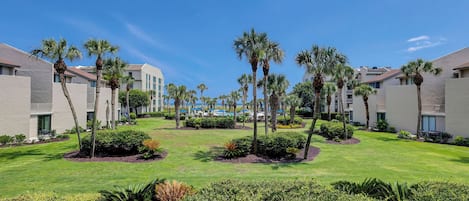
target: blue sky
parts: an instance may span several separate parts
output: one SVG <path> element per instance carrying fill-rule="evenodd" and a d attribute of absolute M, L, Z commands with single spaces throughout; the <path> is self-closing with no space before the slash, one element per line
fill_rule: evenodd
<path fill-rule="evenodd" d="M 233 40 L 252 27 L 259 32 L 267 32 L 271 40 L 278 41 L 287 54 L 282 65 L 272 65 L 271 72 L 286 74 L 292 86 L 301 81 L 304 71 L 295 64 L 294 57 L 299 51 L 310 48 L 312 44 L 335 47 L 341 52 L 348 56 L 350 65 L 354 67 L 365 66 L 389 66 L 397 68 L 415 58 L 433 59 L 465 47 L 469 45 L 469 1 L 458 0 L 450 1 L 361 0 L 353 1 L 331 1 L 293 0 L 289 1 L 271 0 L 245 0 L 229 1 L 209 0 L 189 1 L 175 0 L 171 1 L 153 0 L 129 1 L 125 0 L 105 1 L 66 1 L 4 0 L 0 14 L 0 41 L 26 51 L 39 47 L 41 39 L 65 37 L 71 44 L 80 46 L 89 38 L 106 39 L 120 47 L 119 56 L 129 63 L 149 63 L 162 69 L 167 83 L 183 84 L 193 89 L 201 82 L 205 83 L 209 89 L 203 93 L 212 96 L 226 94 L 239 87 L 236 80 L 242 73 L 250 73 L 251 69 L 246 60 L 238 60 L 233 49 Z M 93 59 L 85 57 L 68 65 L 93 65 Z"/>

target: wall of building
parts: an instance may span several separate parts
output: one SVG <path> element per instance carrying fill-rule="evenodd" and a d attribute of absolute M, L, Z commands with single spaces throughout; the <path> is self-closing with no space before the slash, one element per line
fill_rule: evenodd
<path fill-rule="evenodd" d="M 29 139 L 35 136 L 31 136 L 29 131 L 30 123 L 30 84 L 30 77 L 10 76 L 5 75 L 0 77 L 0 94 L 2 94 L 0 97 L 0 109 L 1 113 L 0 118 L 0 135 L 8 135 L 12 136 L 18 134 L 24 134 Z"/>
<path fill-rule="evenodd" d="M 461 78 L 469 78 L 469 69 L 464 69 L 466 70 L 462 70 L 461 73 Z"/>
<path fill-rule="evenodd" d="M 469 117 L 469 78 L 462 78 L 458 79 L 450 79 L 446 81 L 445 89 L 446 113 L 446 123 L 445 121 L 446 131 L 449 133 L 456 136 L 462 136 L 469 137 L 469 125 L 468 121 Z"/>
<path fill-rule="evenodd" d="M 359 122 L 363 124 L 366 124 L 366 110 L 362 96 L 353 96 L 353 103 L 350 108 L 353 108 L 353 121 L 355 122 Z M 369 124 L 371 127 L 375 125 L 377 117 L 376 113 L 377 111 L 377 103 L 376 105 L 377 100 L 377 96 L 376 95 L 372 95 L 368 97 L 369 113 L 370 117 L 369 122 Z"/>
<path fill-rule="evenodd" d="M 53 104 L 51 120 L 51 129 L 55 129 L 57 133 L 63 133 L 66 129 L 70 129 L 75 126 L 73 117 L 68 103 L 63 93 L 60 83 L 54 83 L 53 88 Z M 86 128 L 86 91 L 87 85 L 79 84 L 67 83 L 67 87 L 71 97 L 73 105 L 77 114 L 78 122 L 81 127 Z"/>
<path fill-rule="evenodd" d="M 387 87 L 385 96 L 386 102 L 386 118 L 390 126 L 394 127 L 398 130 L 406 130 L 415 133 L 417 124 L 417 115 L 418 111 L 417 106 L 417 100 L 416 89 L 415 85 L 404 85 L 400 86 L 391 86 Z"/>
<path fill-rule="evenodd" d="M 36 115 L 30 115 L 29 122 L 29 140 L 38 140 L 38 116 Z"/>

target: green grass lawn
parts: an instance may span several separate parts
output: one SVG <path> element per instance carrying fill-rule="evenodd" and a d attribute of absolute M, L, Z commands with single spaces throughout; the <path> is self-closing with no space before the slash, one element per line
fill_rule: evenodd
<path fill-rule="evenodd" d="M 123 186 L 150 181 L 155 178 L 173 179 L 185 182 L 196 187 L 201 187 L 213 181 L 232 178 L 246 180 L 275 179 L 316 178 L 319 182 L 327 184 L 339 180 L 347 180 L 360 181 L 368 177 L 374 177 L 389 181 L 403 181 L 414 183 L 423 180 L 437 180 L 469 183 L 469 148 L 402 140 L 398 140 L 395 135 L 382 133 L 356 131 L 354 136 L 362 141 L 358 145 L 340 145 L 326 144 L 321 136 L 314 136 L 312 145 L 321 148 L 321 153 L 314 161 L 290 164 L 239 164 L 223 163 L 212 161 L 210 147 L 221 146 L 230 139 L 253 134 L 251 130 L 174 130 L 175 122 L 154 118 L 140 119 L 137 126 L 123 126 L 118 129 L 131 129 L 142 130 L 161 142 L 161 146 L 169 152 L 167 158 L 161 161 L 145 163 L 97 162 L 73 162 L 62 159 L 62 154 L 77 149 L 76 136 L 72 136 L 70 141 L 0 149 L 0 197 L 9 197 L 28 192 L 53 191 L 61 194 L 78 193 L 94 193 L 103 189 L 109 189 L 116 185 Z M 262 123 L 258 134 L 263 135 Z M 295 131 L 302 132 L 306 129 L 295 129 Z M 308 121 L 308 127 L 312 121 Z"/>

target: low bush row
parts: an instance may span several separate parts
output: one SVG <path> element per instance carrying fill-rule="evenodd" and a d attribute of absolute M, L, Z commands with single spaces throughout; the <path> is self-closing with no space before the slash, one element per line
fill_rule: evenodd
<path fill-rule="evenodd" d="M 25 141 L 26 137 L 24 134 L 18 134 L 13 136 L 5 135 L 1 135 L 0 138 L 0 145 L 15 144 L 21 144 Z"/>
<path fill-rule="evenodd" d="M 108 130 L 106 131 L 100 131 L 96 133 L 96 147 L 95 151 L 96 155 L 101 156 L 110 156 L 117 155 L 121 156 L 138 154 L 141 149 L 143 140 L 151 139 L 147 134 L 141 131 L 136 131 L 130 130 L 124 131 Z M 82 138 L 82 145 L 81 154 L 89 155 L 91 148 L 91 137 L 92 136 L 88 135 Z"/>
<path fill-rule="evenodd" d="M 165 114 L 164 117 L 166 120 L 174 120 L 175 118 L 175 114 Z M 185 120 L 186 118 L 187 117 L 181 114 L 180 116 L 180 120 Z"/>
<path fill-rule="evenodd" d="M 456 136 L 454 140 L 454 144 L 456 145 L 463 146 L 468 146 L 469 148 L 469 138 L 465 138 L 461 136 Z"/>
<path fill-rule="evenodd" d="M 166 113 L 164 112 L 147 112 L 142 114 L 143 117 L 147 116 L 152 117 L 164 117 Z"/>
<path fill-rule="evenodd" d="M 322 123 L 320 126 L 320 130 L 319 134 L 324 137 L 330 140 L 344 140 L 349 139 L 353 137 L 354 130 L 353 126 L 352 126 L 348 124 L 346 126 L 347 132 L 347 136 L 345 136 L 344 127 L 343 129 L 343 124 L 339 122 L 335 122 L 331 121 L 331 122 Z"/>
<path fill-rule="evenodd" d="M 306 140 L 305 136 L 303 134 L 294 132 L 280 132 L 265 136 L 259 136 L 257 140 L 258 155 L 265 156 L 271 158 L 285 158 L 294 157 L 297 152 L 304 147 Z M 225 144 L 224 157 L 227 158 L 231 158 L 242 157 L 247 155 L 251 152 L 252 146 L 252 137 L 251 136 L 235 139 Z"/>
<path fill-rule="evenodd" d="M 192 118 L 188 119 L 184 122 L 186 127 L 200 128 L 229 128 L 231 129 L 235 127 L 235 123 L 233 119 L 234 118 L 224 117 L 208 117 L 204 118 Z"/>
<path fill-rule="evenodd" d="M 282 116 L 277 119 L 277 123 L 281 125 L 290 125 L 291 120 L 290 116 L 284 117 Z M 297 117 L 295 116 L 292 124 L 295 125 L 301 125 L 303 123 L 303 119 L 299 117 Z"/>

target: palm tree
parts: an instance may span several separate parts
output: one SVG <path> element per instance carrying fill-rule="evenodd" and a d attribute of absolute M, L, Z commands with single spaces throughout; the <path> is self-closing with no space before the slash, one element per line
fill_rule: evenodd
<path fill-rule="evenodd" d="M 249 32 L 244 32 L 242 36 L 234 40 L 234 48 L 239 59 L 246 57 L 246 58 L 251 66 L 252 71 L 253 83 L 252 81 L 253 87 L 253 102 L 257 104 L 257 94 L 256 85 L 257 75 L 256 77 L 259 60 L 263 58 L 265 53 L 265 47 L 268 41 L 267 34 L 265 33 L 256 33 L 254 29 Z M 254 122 L 253 137 L 252 150 L 254 154 L 257 154 L 257 107 L 253 107 L 254 117 L 253 115 Z"/>
<path fill-rule="evenodd" d="M 91 140 L 92 146 L 90 156 L 92 159 L 94 156 L 95 148 L 95 144 L 97 120 L 97 115 L 99 108 L 99 102 L 101 82 L 103 63 L 103 58 L 108 52 L 113 54 L 118 51 L 118 47 L 111 45 L 108 41 L 104 40 L 99 40 L 91 39 L 85 42 L 84 46 L 88 53 L 88 56 L 93 56 L 94 54 L 97 58 L 95 63 L 96 65 L 96 94 L 94 108 L 93 120 L 91 132 Z"/>
<path fill-rule="evenodd" d="M 366 127 L 368 130 L 369 126 L 369 111 L 368 100 L 369 96 L 377 93 L 377 91 L 373 88 L 370 86 L 366 84 L 361 84 L 361 85 L 355 88 L 354 89 L 354 95 L 357 96 L 362 96 L 364 102 L 366 114 Z"/>
<path fill-rule="evenodd" d="M 234 117 L 233 115 L 234 119 L 234 124 L 236 128 L 236 108 L 238 100 L 241 98 L 241 95 L 240 95 L 238 90 L 236 90 L 231 92 L 229 98 L 233 107 Z"/>
<path fill-rule="evenodd" d="M 352 82 L 354 74 L 354 70 L 351 67 L 344 65 L 346 62 L 346 56 L 341 56 L 343 57 L 338 59 L 340 59 L 339 64 L 338 64 L 334 67 L 333 74 L 333 79 L 336 83 L 338 89 L 339 95 L 339 110 L 341 114 L 342 118 L 343 127 L 345 135 L 345 139 L 347 139 L 348 134 L 348 130 L 346 128 L 346 122 L 344 106 L 343 101 L 343 87 L 350 82 L 353 84 Z"/>
<path fill-rule="evenodd" d="M 314 114 L 313 121 L 311 129 L 313 131 L 315 127 L 316 123 L 319 118 L 320 114 L 320 101 L 321 91 L 323 87 L 324 83 L 324 76 L 330 74 L 331 70 L 331 66 L 334 66 L 335 56 L 336 52 L 335 48 L 327 47 L 328 48 L 323 48 L 316 45 L 313 45 L 311 50 L 304 50 L 297 54 L 296 59 L 295 58 L 297 64 L 305 67 L 307 72 L 314 75 L 313 83 L 313 87 L 315 94 L 315 99 L 314 104 L 315 108 L 313 112 Z M 310 132 L 307 140 L 304 155 L 304 159 L 307 159 L 308 152 L 310 145 L 312 136 L 312 132 Z"/>
<path fill-rule="evenodd" d="M 288 95 L 285 100 L 285 103 L 290 106 L 290 124 L 293 124 L 294 120 L 295 112 L 296 107 L 300 106 L 302 102 L 301 98 L 294 94 L 290 94 L 292 95 Z"/>
<path fill-rule="evenodd" d="M 115 129 L 115 101 L 116 91 L 120 86 L 121 79 L 123 78 L 124 72 L 127 65 L 127 64 L 118 57 L 117 57 L 113 59 L 108 59 L 104 61 L 104 71 L 103 75 L 104 79 L 108 81 L 110 85 L 112 91 L 111 100 L 111 105 L 112 109 L 111 116 L 111 129 Z"/>
<path fill-rule="evenodd" d="M 55 70 L 59 76 L 62 90 L 71 110 L 75 125 L 79 147 L 80 151 L 82 147 L 78 120 L 75 109 L 69 94 L 66 84 L 65 77 L 65 73 L 67 69 L 67 66 L 64 59 L 68 59 L 70 61 L 81 58 L 82 54 L 79 49 L 71 45 L 67 47 L 67 42 L 64 38 L 57 41 L 54 39 L 47 39 L 42 41 L 42 44 L 40 48 L 32 50 L 31 53 L 33 56 L 45 58 L 49 59 L 53 62 L 55 62 L 53 66 Z"/>
<path fill-rule="evenodd" d="M 280 74 L 273 74 L 269 75 L 267 80 L 267 84 L 264 83 L 263 85 L 266 85 L 270 94 L 271 118 L 271 122 L 272 132 L 275 132 L 277 129 L 276 124 L 277 126 L 277 112 L 279 108 L 279 102 L 280 96 L 282 96 L 285 92 L 289 85 L 289 81 L 286 79 L 285 75 Z"/>
<path fill-rule="evenodd" d="M 175 113 L 176 113 L 175 117 L 176 123 L 176 128 L 180 128 L 180 105 L 187 95 L 186 86 L 183 85 L 177 86 L 171 83 L 168 86 L 168 93 L 171 95 L 169 95 L 173 100 L 174 98 Z"/>
<path fill-rule="evenodd" d="M 133 87 L 134 79 L 132 76 L 125 76 L 123 79 L 123 83 L 127 84 L 126 85 L 126 105 L 127 119 L 127 123 L 130 123 L 130 106 L 129 99 L 130 91 Z"/>
<path fill-rule="evenodd" d="M 337 89 L 336 90 L 336 85 L 330 82 L 326 82 L 323 89 L 326 96 L 326 100 L 328 109 L 328 121 L 332 120 L 331 119 L 331 111 L 330 113 L 331 108 L 332 98 L 331 96 L 336 93 Z"/>
<path fill-rule="evenodd" d="M 209 88 L 203 83 L 202 83 L 198 85 L 197 88 L 198 90 L 199 88 L 200 94 L 200 99 L 202 102 L 202 109 L 205 103 L 202 98 L 203 96 L 203 92 Z"/>
<path fill-rule="evenodd" d="M 249 87 L 249 85 L 252 81 L 252 75 L 244 74 L 242 74 L 237 80 L 240 85 L 241 85 L 242 93 L 242 101 L 243 115 L 244 117 L 244 114 L 247 98 Z M 243 117 L 243 128 L 245 127 L 245 119 L 247 119 Z"/>
<path fill-rule="evenodd" d="M 264 98 L 264 102 L 265 108 L 269 108 L 267 107 L 269 100 L 268 102 L 267 86 L 268 82 L 267 81 L 269 73 L 270 65 L 270 60 L 274 61 L 274 62 L 279 64 L 282 63 L 284 56 L 284 52 L 280 48 L 278 43 L 272 41 L 268 41 L 265 45 L 265 53 L 260 61 L 263 68 L 263 72 L 264 78 L 263 76 L 264 83 L 263 88 Z M 268 132 L 268 122 L 267 118 L 264 118 L 265 126 L 265 134 L 269 133 Z M 267 110 L 263 112 L 267 113 Z"/>
<path fill-rule="evenodd" d="M 186 102 L 187 100 L 187 105 L 189 108 L 189 104 L 191 106 L 190 110 L 188 107 L 188 110 L 189 115 L 192 115 L 192 111 L 195 106 L 195 102 L 197 101 L 196 93 L 198 93 L 194 90 L 189 90 L 187 93 Z"/>
<path fill-rule="evenodd" d="M 413 83 L 416 85 L 417 89 L 418 112 L 417 131 L 417 137 L 419 137 L 421 133 L 422 106 L 421 93 L 421 86 L 424 80 L 422 73 L 429 73 L 435 76 L 437 76 L 441 74 L 442 70 L 441 68 L 435 67 L 433 66 L 432 62 L 425 61 L 422 59 L 418 59 L 414 61 L 411 61 L 407 64 L 401 67 L 401 71 L 405 74 L 406 78 L 411 78 L 413 79 Z"/>

